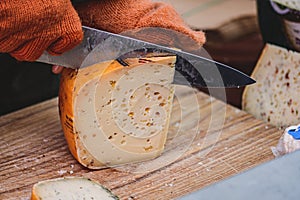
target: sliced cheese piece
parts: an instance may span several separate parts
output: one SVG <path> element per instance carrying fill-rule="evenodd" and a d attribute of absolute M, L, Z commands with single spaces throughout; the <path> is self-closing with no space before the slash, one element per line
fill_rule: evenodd
<path fill-rule="evenodd" d="M 124 61 L 130 65 L 125 67 L 117 61 L 104 62 L 99 64 L 76 71 L 67 69 L 62 73 L 59 101 L 61 121 L 65 135 L 72 153 L 79 162 L 86 167 L 94 169 L 148 160 L 155 158 L 162 153 L 167 136 L 174 92 L 172 84 L 175 71 L 174 64 L 175 66 L 176 56 L 170 56 L 166 57 L 136 58 L 127 59 Z"/>
<path fill-rule="evenodd" d="M 86 178 L 76 177 L 64 177 L 66 178 L 61 178 L 49 180 L 42 181 L 34 185 L 32 191 L 31 200 L 56 200 L 60 199 L 67 200 L 81 200 L 85 199 L 102 200 L 110 200 L 114 199 L 115 200 L 120 199 L 113 194 L 106 188 L 96 182 Z"/>
<path fill-rule="evenodd" d="M 273 125 L 280 127 L 286 127 L 294 124 L 298 124 L 300 120 L 300 53 L 289 51 L 283 48 L 271 44 L 267 44 L 264 49 L 260 58 L 253 72 L 252 76 L 257 82 L 256 84 L 246 87 L 243 96 L 242 105 L 243 109 L 252 114 L 257 118 L 261 119 Z"/>

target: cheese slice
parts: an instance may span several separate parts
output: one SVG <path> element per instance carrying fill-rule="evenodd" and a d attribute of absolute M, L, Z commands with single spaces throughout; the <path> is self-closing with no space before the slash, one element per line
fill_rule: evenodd
<path fill-rule="evenodd" d="M 32 191 L 31 200 L 56 200 L 60 199 L 67 200 L 80 200 L 84 199 L 103 200 L 110 200 L 114 199 L 115 200 L 120 199 L 113 194 L 106 188 L 96 182 L 86 178 L 76 177 L 64 177 L 66 178 L 61 178 L 49 180 L 42 181 L 34 185 Z"/>
<path fill-rule="evenodd" d="M 287 127 L 299 123 L 300 119 L 300 54 L 296 52 L 286 50 L 284 48 L 269 44 L 267 43 L 251 76 L 256 80 L 256 84 L 252 85 L 246 87 L 243 96 L 242 105 L 243 109 L 252 114 L 257 118 L 261 119 L 273 125 L 280 127 Z"/>
<path fill-rule="evenodd" d="M 174 64 L 175 66 L 176 56 L 169 56 L 165 57 L 133 58 L 124 60 L 129 66 L 125 67 L 117 61 L 109 61 L 75 71 L 70 69 L 64 70 L 62 74 L 59 98 L 59 102 L 61 121 L 62 125 L 70 150 L 76 159 L 84 166 L 94 169 L 148 160 L 155 158 L 162 153 L 167 136 L 168 128 L 174 93 L 174 89 L 172 83 L 175 71 Z"/>

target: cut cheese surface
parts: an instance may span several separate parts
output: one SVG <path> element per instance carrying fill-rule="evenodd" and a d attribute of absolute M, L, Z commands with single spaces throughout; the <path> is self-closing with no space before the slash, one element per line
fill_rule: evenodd
<path fill-rule="evenodd" d="M 60 103 L 61 119 L 63 127 L 71 152 L 81 164 L 90 168 L 99 168 L 107 166 L 113 166 L 147 160 L 155 158 L 162 153 L 167 136 L 170 116 L 173 101 L 174 89 L 172 83 L 175 70 L 174 66 L 176 60 L 174 56 L 167 57 L 157 57 L 141 59 L 135 58 L 125 60 L 130 65 L 125 67 L 117 61 L 112 61 L 98 64 L 75 72 L 65 71 L 62 76 L 62 82 L 60 93 Z"/>
<path fill-rule="evenodd" d="M 286 49 L 273 45 L 267 44 L 264 49 L 262 54 L 253 72 L 252 77 L 256 80 L 256 84 L 249 86 L 247 86 L 244 92 L 242 105 L 244 110 L 252 114 L 257 118 L 261 119 L 273 125 L 280 127 L 287 127 L 299 123 L 300 119 L 300 74 L 300 54 L 296 52 L 286 50 Z"/>
<path fill-rule="evenodd" d="M 103 200 L 120 199 L 113 194 L 107 189 L 101 185 L 89 179 L 77 177 L 67 177 L 65 178 L 61 178 L 43 181 L 38 183 L 33 186 L 31 200 L 60 200 L 58 199 L 65 200 L 84 200 L 82 199 L 91 200 Z"/>

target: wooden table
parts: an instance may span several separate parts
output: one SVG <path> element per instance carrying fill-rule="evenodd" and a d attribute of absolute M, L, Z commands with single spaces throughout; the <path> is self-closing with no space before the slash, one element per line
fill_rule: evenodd
<path fill-rule="evenodd" d="M 187 151 L 176 161 L 165 166 L 150 172 L 132 173 L 110 168 L 99 170 L 90 170 L 83 167 L 74 160 L 68 150 L 59 121 L 57 103 L 56 98 L 21 110 L 4 116 L 0 117 L 0 199 L 29 199 L 33 184 L 42 180 L 66 176 L 82 176 L 95 179 L 118 195 L 122 199 L 172 199 L 177 198 L 251 168 L 274 158 L 269 147 L 276 145 L 283 131 L 269 125 L 236 108 L 208 96 L 199 91 L 196 95 L 199 107 L 200 117 L 198 134 Z M 183 101 L 188 101 L 193 92 L 187 90 Z M 184 118 L 193 116 L 193 108 L 186 112 Z M 216 126 L 215 122 L 222 122 L 221 126 Z M 175 121 L 171 121 L 171 126 L 174 126 Z M 187 130 L 185 134 L 191 134 Z"/>

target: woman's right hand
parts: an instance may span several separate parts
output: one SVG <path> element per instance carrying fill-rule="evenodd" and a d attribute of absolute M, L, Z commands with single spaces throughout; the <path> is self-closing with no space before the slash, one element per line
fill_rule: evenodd
<path fill-rule="evenodd" d="M 0 53 L 8 53 L 12 56 L 21 61 L 34 61 L 41 56 L 44 51 L 48 51 L 51 55 L 59 55 L 72 48 L 81 42 L 83 35 L 81 23 L 77 13 L 69 0 L 57 0 L 53 1 L 45 0 L 0 0 Z M 61 69 L 57 67 L 55 71 L 59 71 Z"/>

